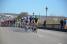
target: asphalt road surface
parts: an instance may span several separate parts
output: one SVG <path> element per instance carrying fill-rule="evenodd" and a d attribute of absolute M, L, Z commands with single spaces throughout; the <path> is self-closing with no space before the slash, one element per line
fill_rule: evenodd
<path fill-rule="evenodd" d="M 36 33 L 28 31 L 29 32 L 24 32 L 22 28 L 10 27 L 0 27 L 0 44 L 67 44 L 67 32 L 61 32 L 57 31 L 47 30 L 38 29 L 38 32 Z"/>

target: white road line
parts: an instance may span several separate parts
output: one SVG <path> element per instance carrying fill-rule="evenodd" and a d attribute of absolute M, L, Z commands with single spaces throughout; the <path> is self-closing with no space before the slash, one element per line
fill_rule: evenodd
<path fill-rule="evenodd" d="M 61 44 L 63 43 L 59 43 L 57 44 Z"/>
<path fill-rule="evenodd" d="M 43 38 L 44 38 L 44 35 L 40 34 L 36 34 L 38 37 Z"/>
<path fill-rule="evenodd" d="M 37 35 L 42 38 L 45 36 L 41 35 Z"/>

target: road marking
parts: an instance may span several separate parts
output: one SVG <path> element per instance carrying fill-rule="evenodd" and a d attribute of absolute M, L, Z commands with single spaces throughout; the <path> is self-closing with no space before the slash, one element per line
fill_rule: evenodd
<path fill-rule="evenodd" d="M 59 43 L 57 44 L 61 44 L 63 43 Z"/>
<path fill-rule="evenodd" d="M 43 38 L 44 36 L 40 34 L 38 34 L 38 37 Z"/>

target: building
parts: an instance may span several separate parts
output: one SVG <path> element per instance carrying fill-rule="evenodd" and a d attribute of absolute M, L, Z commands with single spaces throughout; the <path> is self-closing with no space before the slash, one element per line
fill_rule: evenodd
<path fill-rule="evenodd" d="M 66 18 L 62 16 L 47 16 L 47 19 L 46 16 L 40 16 L 39 21 L 39 25 L 42 26 L 43 26 L 45 20 L 46 22 L 46 27 L 53 28 L 60 28 L 60 20 Z"/>

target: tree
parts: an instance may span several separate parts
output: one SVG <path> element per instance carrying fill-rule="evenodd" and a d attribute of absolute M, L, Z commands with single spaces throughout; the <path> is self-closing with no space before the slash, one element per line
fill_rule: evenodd
<path fill-rule="evenodd" d="M 28 16 L 28 13 L 27 12 L 23 12 L 19 14 L 16 19 L 17 20 L 21 19 L 23 17 Z"/>

